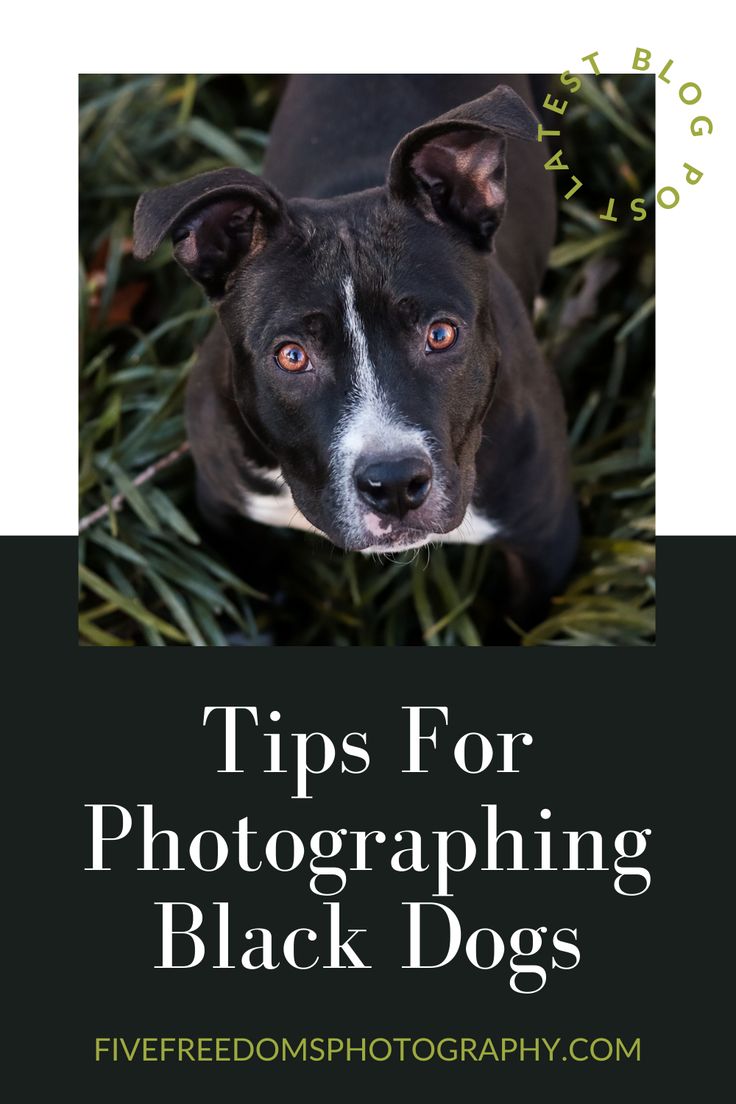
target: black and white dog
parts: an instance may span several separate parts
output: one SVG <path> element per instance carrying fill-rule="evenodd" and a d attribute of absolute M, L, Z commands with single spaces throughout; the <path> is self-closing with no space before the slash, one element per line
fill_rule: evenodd
<path fill-rule="evenodd" d="M 305 76 L 291 78 L 273 126 L 263 179 L 235 167 L 214 171 L 144 194 L 135 210 L 135 255 L 147 259 L 169 234 L 177 262 L 200 284 L 217 311 L 218 321 L 202 348 L 186 395 L 188 430 L 197 469 L 199 502 L 207 520 L 223 528 L 236 515 L 320 533 L 342 549 L 389 553 L 438 541 L 499 542 L 508 555 L 515 609 L 544 600 L 563 584 L 577 550 L 578 522 L 569 482 L 565 421 L 558 383 L 537 350 L 529 318 L 553 239 L 555 201 L 524 76 Z"/>

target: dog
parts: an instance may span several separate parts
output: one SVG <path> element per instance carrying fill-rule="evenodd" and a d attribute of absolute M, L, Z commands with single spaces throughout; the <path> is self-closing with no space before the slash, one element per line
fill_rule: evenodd
<path fill-rule="evenodd" d="M 555 197 L 525 76 L 295 76 L 289 82 L 274 121 L 262 178 L 236 167 L 215 170 L 142 195 L 134 217 L 134 253 L 145 260 L 170 236 L 176 261 L 202 288 L 218 315 L 187 383 L 186 418 L 196 470 L 199 507 L 209 524 L 225 531 L 238 516 L 319 533 L 342 549 L 386 554 L 439 541 L 497 542 L 506 554 L 510 587 L 508 609 L 528 616 L 564 585 L 579 546 L 578 517 L 570 482 L 566 422 L 559 385 L 536 345 L 530 318 L 555 233 Z"/>

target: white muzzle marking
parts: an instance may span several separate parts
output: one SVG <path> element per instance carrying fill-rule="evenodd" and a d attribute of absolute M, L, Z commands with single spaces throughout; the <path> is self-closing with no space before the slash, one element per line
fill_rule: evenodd
<path fill-rule="evenodd" d="M 431 449 L 426 434 L 403 420 L 385 394 L 378 379 L 370 354 L 364 326 L 356 306 L 354 285 L 351 277 L 346 275 L 341 284 L 345 327 L 353 354 L 353 386 L 345 412 L 338 426 L 331 452 L 331 471 L 343 528 L 349 543 L 358 543 L 367 532 L 377 536 L 377 520 L 360 502 L 354 476 L 356 463 L 361 455 L 379 454 L 383 457 L 398 457 L 418 453 L 431 458 Z M 434 487 L 435 502 L 442 494 L 442 487 Z M 386 534 L 390 528 L 382 527 L 379 532 Z"/>

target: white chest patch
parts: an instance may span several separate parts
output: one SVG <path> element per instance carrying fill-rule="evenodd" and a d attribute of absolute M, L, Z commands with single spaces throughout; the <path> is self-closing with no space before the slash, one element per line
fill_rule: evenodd
<path fill-rule="evenodd" d="M 278 494 L 262 494 L 251 492 L 245 492 L 243 502 L 243 512 L 250 519 L 263 524 L 278 527 L 285 527 L 313 533 L 324 536 L 322 532 L 310 523 L 297 507 L 288 486 L 283 481 Z M 282 480 L 280 470 L 267 473 L 269 477 L 275 480 Z"/>
<path fill-rule="evenodd" d="M 496 537 L 501 531 L 499 524 L 481 514 L 471 505 L 466 511 L 463 520 L 458 528 L 448 533 L 432 538 L 444 543 L 482 544 Z"/>
<path fill-rule="evenodd" d="M 295 504 L 289 488 L 283 481 L 280 470 L 262 473 L 275 481 L 281 482 L 281 488 L 278 494 L 270 495 L 246 492 L 243 501 L 243 512 L 250 519 L 265 525 L 290 528 L 315 534 L 326 538 L 324 533 L 307 520 Z M 419 547 L 429 543 L 451 543 L 482 544 L 492 539 L 500 533 L 500 525 L 479 513 L 472 505 L 467 510 L 463 520 L 456 529 L 444 534 L 428 534 L 424 541 L 406 547 Z M 391 551 L 385 547 L 362 550 L 367 553 L 378 551 Z"/>

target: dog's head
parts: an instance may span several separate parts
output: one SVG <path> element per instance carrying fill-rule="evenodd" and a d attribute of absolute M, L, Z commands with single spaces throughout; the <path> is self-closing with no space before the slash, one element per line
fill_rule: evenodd
<path fill-rule="evenodd" d="M 201 285 L 216 308 L 234 352 L 234 396 L 246 425 L 281 470 L 299 509 L 312 524 L 342 548 L 385 550 L 414 547 L 461 525 L 473 491 L 476 454 L 495 383 L 499 357 L 490 304 L 489 257 L 506 202 L 506 136 L 535 140 L 538 124 L 522 100 L 506 86 L 408 133 L 392 154 L 386 186 L 330 200 L 285 200 L 263 180 L 236 168 L 218 170 L 142 196 L 135 213 L 135 255 L 145 259 L 171 234 L 176 261 Z"/>

